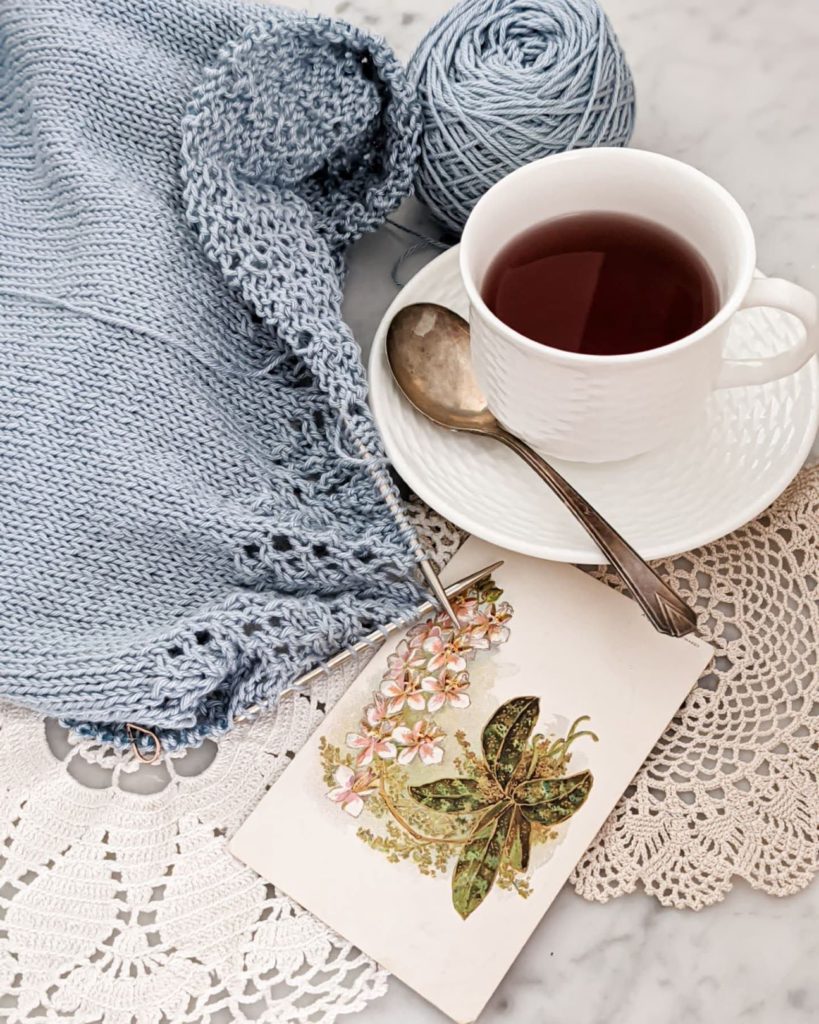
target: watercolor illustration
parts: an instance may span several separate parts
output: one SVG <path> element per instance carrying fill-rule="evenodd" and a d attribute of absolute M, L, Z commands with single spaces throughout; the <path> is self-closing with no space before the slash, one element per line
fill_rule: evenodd
<path fill-rule="evenodd" d="M 579 717 L 562 736 L 535 732 L 541 709 L 537 696 L 517 696 L 500 705 L 470 740 L 471 669 L 478 658 L 488 658 L 509 639 L 513 609 L 492 579 L 485 579 L 452 602 L 461 627 L 456 631 L 443 613 L 413 627 L 389 659 L 378 689 L 363 709 L 360 724 L 337 744 L 321 736 L 319 748 L 327 798 L 357 822 L 358 838 L 394 862 L 410 861 L 426 876 L 451 871 L 452 906 L 464 920 L 475 911 L 494 887 L 529 896 L 532 850 L 557 839 L 557 828 L 581 809 L 593 786 L 590 770 L 569 771 L 573 744 L 582 738 L 596 741 L 598 736 L 583 726 L 589 718 Z M 448 742 L 453 744 L 449 768 L 441 768 Z"/>

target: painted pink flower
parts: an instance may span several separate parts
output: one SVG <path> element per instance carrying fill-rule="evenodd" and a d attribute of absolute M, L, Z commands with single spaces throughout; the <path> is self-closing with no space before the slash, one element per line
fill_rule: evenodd
<path fill-rule="evenodd" d="M 469 629 L 472 647 L 484 649 L 504 643 L 509 639 L 509 628 L 503 624 L 512 616 L 512 608 L 508 603 L 504 602 L 496 605 L 489 603 L 482 604 L 473 619 Z"/>
<path fill-rule="evenodd" d="M 452 651 L 463 656 L 464 659 L 469 660 L 475 656 L 476 650 L 476 645 L 470 629 L 466 628 L 454 636 L 450 642 L 450 647 Z"/>
<path fill-rule="evenodd" d="M 473 621 L 478 612 L 479 606 L 478 598 L 464 598 L 457 600 L 453 605 L 454 610 L 462 627 L 470 625 Z"/>
<path fill-rule="evenodd" d="M 373 696 L 373 703 L 367 706 L 364 712 L 367 723 L 371 728 L 375 730 L 389 725 L 390 712 L 389 711 L 389 700 L 382 694 L 374 691 Z"/>
<path fill-rule="evenodd" d="M 435 620 L 431 619 L 427 619 L 414 625 L 408 630 L 407 635 L 408 640 L 411 646 L 416 647 L 420 647 L 427 635 L 435 626 Z"/>
<path fill-rule="evenodd" d="M 420 650 L 420 639 L 416 637 L 409 640 L 402 640 L 399 644 L 394 653 L 388 656 L 386 674 L 391 678 L 401 680 L 414 671 L 423 667 L 425 663 L 425 659 Z"/>
<path fill-rule="evenodd" d="M 407 726 L 400 726 L 393 731 L 393 738 L 403 748 L 398 755 L 398 762 L 406 766 L 412 762 L 417 754 L 425 765 L 439 764 L 443 758 L 444 752 L 438 744 L 445 734 L 430 720 L 420 720 L 411 728 Z"/>
<path fill-rule="evenodd" d="M 470 685 L 467 673 L 451 674 L 443 670 L 436 676 L 430 676 L 423 679 L 421 685 L 423 690 L 431 695 L 428 700 L 427 708 L 430 713 L 435 713 L 447 704 L 456 709 L 464 709 L 470 705 L 470 699 L 466 691 Z"/>
<path fill-rule="evenodd" d="M 426 706 L 426 699 L 420 689 L 420 685 L 417 675 L 401 679 L 385 678 L 381 685 L 381 692 L 388 700 L 388 714 L 392 716 L 400 712 L 406 704 L 411 710 L 418 711 L 424 710 Z"/>
<path fill-rule="evenodd" d="M 376 777 L 370 769 L 356 771 L 345 765 L 340 765 L 335 769 L 334 776 L 337 786 L 327 792 L 327 798 L 339 804 L 344 811 L 354 817 L 359 817 L 364 805 L 364 798 L 376 791 L 377 787 Z"/>
<path fill-rule="evenodd" d="M 385 760 L 396 758 L 396 747 L 389 737 L 382 737 L 378 731 L 373 732 L 366 728 L 366 723 L 362 722 L 363 729 L 361 733 L 349 733 L 346 738 L 347 746 L 359 751 L 356 760 L 357 766 L 365 766 L 370 764 L 375 756 Z"/>
<path fill-rule="evenodd" d="M 424 651 L 431 656 L 426 666 L 427 672 L 436 673 L 442 669 L 455 673 L 463 672 L 466 668 L 466 660 L 457 648 L 451 636 L 445 636 L 439 627 L 434 627 L 429 633 L 423 644 Z"/>

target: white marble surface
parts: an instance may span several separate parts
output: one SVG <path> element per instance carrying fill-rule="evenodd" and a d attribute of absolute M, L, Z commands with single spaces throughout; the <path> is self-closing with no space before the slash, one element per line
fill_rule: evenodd
<path fill-rule="evenodd" d="M 759 265 L 766 273 L 785 276 L 812 288 L 819 286 L 819 0 L 605 0 L 605 7 L 621 39 L 635 76 L 639 108 L 634 145 L 673 155 L 696 165 L 728 186 L 747 210 L 757 235 Z M 801 894 L 781 901 L 738 885 L 723 904 L 699 913 L 664 909 L 641 893 L 604 905 L 588 904 L 566 889 L 552 908 L 481 1018 L 482 1024 L 511 1020 L 518 1024 L 566 1021 L 572 1024 L 718 1024 L 794 1024 L 819 1019 L 819 884 Z M 381 314 L 395 292 L 388 270 L 407 242 L 387 229 L 355 247 L 347 291 L 346 314 L 365 350 Z M 313 0 L 309 9 L 342 16 L 384 34 L 403 57 L 407 57 L 427 26 L 449 5 L 442 0 Z M 395 980 L 386 998 L 373 1004 L 359 1018 L 366 1024 L 433 1024 L 445 1018 Z M 410 204 L 400 214 L 404 222 L 428 231 L 430 226 L 417 206 Z"/>

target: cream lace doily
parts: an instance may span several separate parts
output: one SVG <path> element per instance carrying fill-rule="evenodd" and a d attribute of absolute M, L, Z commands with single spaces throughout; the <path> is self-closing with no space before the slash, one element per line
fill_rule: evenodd
<path fill-rule="evenodd" d="M 154 792 L 133 792 L 134 760 L 58 736 L 49 744 L 40 718 L 3 705 L 0 732 L 0 777 L 3 783 L 0 902 L 5 920 L 0 923 L 0 1003 L 9 1022 L 66 1020 L 74 1024 L 209 1024 L 251 1021 L 327 1024 L 386 991 L 385 972 L 230 856 L 225 843 L 352 679 L 340 675 L 319 681 L 308 695 L 284 697 L 278 714 L 268 713 L 234 731 L 208 753 L 216 756 L 199 774 L 189 775 L 188 755 L 167 760 L 157 768 L 138 767 Z M 285 822 L 270 842 L 298 842 L 297 824 Z M 98 762 L 89 786 L 75 777 L 89 760 Z"/>
<path fill-rule="evenodd" d="M 327 1024 L 384 992 L 387 978 L 381 969 L 231 857 L 225 843 L 361 667 L 353 665 L 243 725 L 208 750 L 169 759 L 152 769 L 70 737 L 28 712 L 0 705 L 0 1006 L 11 1023 L 36 1020 L 92 1024 L 213 1024 L 257 1019 L 270 1024 Z M 805 472 L 767 513 L 732 536 L 661 566 L 701 611 L 702 633 L 719 649 L 716 663 L 693 692 L 574 873 L 575 889 L 589 899 L 606 900 L 643 885 L 665 904 L 698 908 L 723 898 L 736 876 L 780 896 L 803 888 L 819 868 L 819 675 L 816 668 L 819 631 L 819 469 Z M 441 563 L 458 545 L 458 533 L 430 513 L 415 516 Z M 283 823 L 270 842 L 298 842 L 297 823 Z"/>
<path fill-rule="evenodd" d="M 698 909 L 723 899 L 736 876 L 773 895 L 789 895 L 805 887 L 819 870 L 819 483 L 819 466 L 803 472 L 780 499 L 757 519 L 731 535 L 687 555 L 657 563 L 662 574 L 699 612 L 700 634 L 716 648 L 716 660 L 686 701 L 572 876 L 577 893 L 601 901 L 633 891 L 639 883 L 666 905 Z M 619 581 L 609 572 L 596 574 L 618 587 Z"/>

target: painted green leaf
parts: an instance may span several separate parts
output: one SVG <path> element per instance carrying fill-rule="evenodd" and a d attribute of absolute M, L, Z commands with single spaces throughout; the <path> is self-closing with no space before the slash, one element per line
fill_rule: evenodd
<path fill-rule="evenodd" d="M 445 778 L 427 784 L 409 787 L 409 792 L 414 800 L 430 810 L 449 814 L 468 813 L 478 811 L 490 806 L 492 802 L 479 792 L 477 780 L 466 778 Z"/>
<path fill-rule="evenodd" d="M 504 798 L 489 807 L 475 822 L 472 828 L 471 836 L 476 836 L 487 828 L 487 826 L 497 818 L 508 808 L 513 807 L 513 803 L 509 798 Z"/>
<path fill-rule="evenodd" d="M 482 735 L 482 745 L 487 764 L 501 787 L 505 788 L 510 781 L 522 756 L 539 714 L 539 698 L 526 696 L 515 698 L 501 705 L 484 728 Z"/>
<path fill-rule="evenodd" d="M 509 838 L 505 853 L 509 862 L 516 870 L 523 871 L 528 870 L 530 851 L 531 823 L 516 809 L 510 829 Z"/>
<path fill-rule="evenodd" d="M 481 904 L 493 886 L 499 867 L 504 846 L 506 842 L 514 809 L 509 805 L 500 815 L 492 821 L 463 848 L 452 877 L 452 904 L 464 920 Z"/>
<path fill-rule="evenodd" d="M 520 804 L 536 804 L 563 799 L 576 788 L 585 784 L 586 780 L 591 774 L 587 770 L 568 777 L 555 779 L 533 779 L 522 783 L 515 788 L 512 795 L 514 800 Z"/>
<path fill-rule="evenodd" d="M 559 824 L 572 816 L 583 804 L 587 798 L 592 787 L 593 779 L 591 772 L 585 771 L 562 780 L 531 780 L 518 786 L 515 791 L 515 798 L 519 803 L 521 813 L 531 822 L 548 826 Z M 537 797 L 538 793 L 546 794 L 545 798 L 533 803 L 523 803 L 522 798 Z M 553 783 L 549 789 L 545 783 Z"/>

